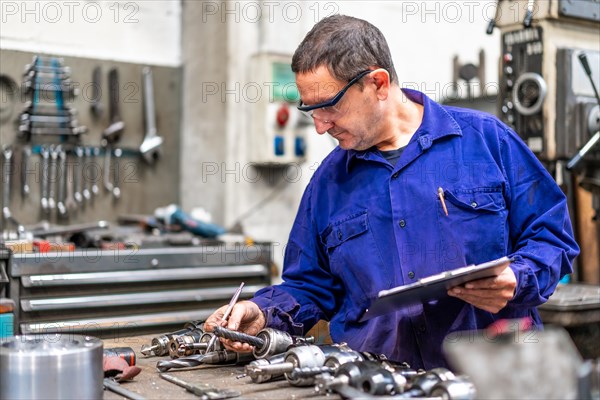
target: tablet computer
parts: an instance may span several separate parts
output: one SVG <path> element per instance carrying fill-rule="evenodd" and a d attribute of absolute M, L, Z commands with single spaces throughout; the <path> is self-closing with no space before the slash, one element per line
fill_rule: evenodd
<path fill-rule="evenodd" d="M 412 305 L 425 301 L 446 297 L 448 289 L 475 280 L 497 276 L 510 264 L 511 259 L 507 257 L 503 257 L 498 259 L 477 265 L 471 265 L 423 278 L 414 283 L 380 291 L 377 297 L 361 317 L 360 322 L 365 321 L 377 316 L 396 311 L 402 307 Z"/>

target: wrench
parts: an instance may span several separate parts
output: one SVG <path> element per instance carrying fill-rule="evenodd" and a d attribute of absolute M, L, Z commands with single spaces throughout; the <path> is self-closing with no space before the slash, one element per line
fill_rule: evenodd
<path fill-rule="evenodd" d="M 40 152 L 42 159 L 42 168 L 40 176 L 41 188 L 41 205 L 42 211 L 45 215 L 49 213 L 49 203 L 48 198 L 49 190 L 48 186 L 49 176 L 49 159 L 50 155 L 49 148 L 43 145 Z"/>
<path fill-rule="evenodd" d="M 66 172 L 66 151 L 60 147 L 57 150 L 58 155 L 57 176 L 57 204 L 58 214 L 59 218 L 68 218 L 68 212 L 65 204 L 66 192 L 66 179 L 67 181 Z"/>
<path fill-rule="evenodd" d="M 88 203 L 91 199 L 91 179 L 87 176 L 86 172 L 87 168 L 91 163 L 92 154 L 92 150 L 90 147 L 86 147 L 84 153 L 85 151 L 85 157 L 82 156 L 82 177 L 84 180 L 84 187 L 82 192 L 83 198 Z M 85 163 L 83 163 L 83 160 L 85 160 Z"/>
<path fill-rule="evenodd" d="M 28 183 L 28 175 L 27 177 L 28 169 L 29 159 L 31 155 L 31 147 L 27 145 L 22 148 L 21 169 L 21 194 L 23 198 L 28 197 L 30 193 L 30 187 Z"/>
<path fill-rule="evenodd" d="M 91 194 L 96 197 L 99 193 L 99 188 L 97 182 L 98 174 L 96 174 L 91 181 Z M 94 161 L 95 165 L 100 155 L 100 148 L 96 147 L 92 148 L 92 153 Z"/>
<path fill-rule="evenodd" d="M 83 169 L 84 151 L 82 147 L 76 147 L 74 151 L 77 160 L 73 168 L 73 188 L 74 192 L 73 196 L 78 205 L 83 205 L 82 187 L 81 186 L 82 181 Z"/>
<path fill-rule="evenodd" d="M 101 67 L 97 66 L 93 71 L 92 84 L 92 103 L 90 107 L 93 116 L 98 119 L 103 115 L 104 109 L 101 100 L 102 95 L 101 86 Z"/>
<path fill-rule="evenodd" d="M 121 195 L 121 191 L 119 185 L 120 165 L 119 161 L 122 155 L 122 149 L 118 148 L 114 148 L 114 174 L 113 187 L 112 191 L 113 197 L 116 200 L 120 199 Z"/>
<path fill-rule="evenodd" d="M 65 204 L 67 211 L 72 210 L 74 211 L 77 210 L 79 203 L 75 200 L 74 193 L 74 183 L 77 167 L 73 162 L 67 162 L 66 165 L 65 177 L 66 181 L 66 197 Z"/>
<path fill-rule="evenodd" d="M 160 147 L 163 142 L 163 138 L 157 134 L 153 84 L 152 71 L 149 67 L 145 67 L 142 72 L 143 76 L 144 104 L 144 112 L 146 132 L 144 139 L 139 149 L 143 157 L 149 164 L 153 164 L 157 160 L 160 155 Z"/>
<path fill-rule="evenodd" d="M 12 160 L 13 152 L 11 146 L 5 145 L 2 149 L 4 159 L 3 176 L 4 174 L 3 181 L 4 184 L 3 191 L 2 216 L 5 222 L 5 227 L 7 222 L 11 219 L 10 204 L 10 180 L 12 173 Z"/>
<path fill-rule="evenodd" d="M 58 160 L 58 154 L 60 150 L 60 145 L 56 146 L 50 146 L 50 165 L 48 177 L 48 207 L 50 211 L 55 210 L 56 206 L 57 166 Z"/>

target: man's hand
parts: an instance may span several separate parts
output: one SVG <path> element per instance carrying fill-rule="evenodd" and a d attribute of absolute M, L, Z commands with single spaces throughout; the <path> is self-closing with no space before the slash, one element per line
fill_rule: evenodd
<path fill-rule="evenodd" d="M 206 331 L 212 331 L 215 326 L 222 326 L 228 329 L 238 331 L 252 335 L 256 335 L 260 330 L 264 328 L 266 324 L 266 320 L 264 315 L 257 305 L 251 301 L 242 301 L 235 304 L 227 322 L 221 320 L 228 305 L 223 306 L 216 310 L 212 315 L 208 317 L 204 324 Z M 253 347 L 248 344 L 220 338 L 226 349 L 232 350 L 238 352 L 251 352 Z"/>
<path fill-rule="evenodd" d="M 514 273 L 510 267 L 506 267 L 501 274 L 495 277 L 482 279 L 466 283 L 464 286 L 458 286 L 450 289 L 447 293 L 451 296 L 456 297 L 476 307 L 492 313 L 497 313 L 514 297 L 517 281 Z"/>

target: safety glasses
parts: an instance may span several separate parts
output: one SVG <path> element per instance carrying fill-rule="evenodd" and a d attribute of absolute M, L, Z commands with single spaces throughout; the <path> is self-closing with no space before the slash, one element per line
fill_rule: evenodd
<path fill-rule="evenodd" d="M 326 121 L 330 120 L 344 113 L 342 112 L 344 111 L 337 106 L 340 101 L 348 89 L 362 78 L 374 70 L 365 70 L 349 81 L 334 97 L 327 101 L 312 105 L 304 105 L 301 101 L 297 109 L 310 117 L 320 119 Z"/>

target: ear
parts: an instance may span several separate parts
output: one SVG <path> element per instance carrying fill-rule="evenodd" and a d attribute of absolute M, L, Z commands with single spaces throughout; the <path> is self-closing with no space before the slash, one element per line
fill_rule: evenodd
<path fill-rule="evenodd" d="M 373 80 L 376 90 L 376 94 L 379 100 L 386 100 L 388 96 L 390 87 L 390 77 L 388 72 L 385 69 L 381 68 L 376 70 L 375 70 L 369 75 Z"/>

